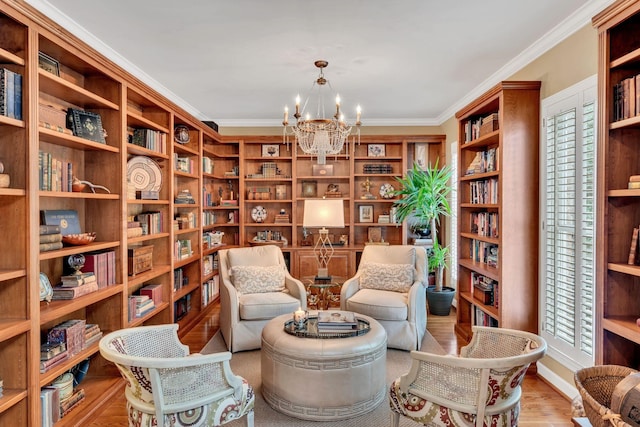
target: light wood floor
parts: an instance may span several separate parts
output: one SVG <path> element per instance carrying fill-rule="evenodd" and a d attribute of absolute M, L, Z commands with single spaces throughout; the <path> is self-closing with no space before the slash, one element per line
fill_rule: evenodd
<path fill-rule="evenodd" d="M 545 382 L 533 375 L 527 375 L 523 387 L 523 394 L 521 402 L 521 413 L 518 426 L 531 427 L 535 426 L 562 427 L 570 427 L 574 425 L 571 421 L 570 412 L 570 402 L 557 392 Z M 447 352 L 451 354 L 456 354 L 458 350 L 458 344 L 453 328 L 455 321 L 455 314 L 453 310 L 450 316 L 428 316 L 428 330 Z M 213 311 L 209 317 L 203 320 L 180 340 L 190 347 L 191 352 L 199 351 L 215 333 L 219 329 L 218 316 L 218 311 Z M 99 419 L 93 422 L 89 427 L 116 427 L 127 426 L 127 422 L 124 393 L 121 393 L 100 415 Z M 256 418 L 256 427 L 261 426 Z"/>

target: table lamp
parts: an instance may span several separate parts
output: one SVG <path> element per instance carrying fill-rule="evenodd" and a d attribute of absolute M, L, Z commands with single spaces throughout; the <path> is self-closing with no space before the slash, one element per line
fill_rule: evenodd
<path fill-rule="evenodd" d="M 319 237 L 315 244 L 314 249 L 318 266 L 318 270 L 316 279 L 330 279 L 328 272 L 328 264 L 334 252 L 332 244 L 329 238 L 329 233 L 328 228 L 344 228 L 344 203 L 342 199 L 324 199 L 305 199 L 304 204 L 303 227 L 308 228 L 320 228 L 319 233 Z"/>

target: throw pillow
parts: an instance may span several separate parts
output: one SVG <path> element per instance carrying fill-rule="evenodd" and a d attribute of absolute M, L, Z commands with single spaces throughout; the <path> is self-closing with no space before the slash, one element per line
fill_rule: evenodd
<path fill-rule="evenodd" d="M 414 280 L 414 266 L 410 264 L 385 264 L 368 262 L 361 267 L 360 287 L 362 288 L 383 290 L 399 292 L 408 292 Z"/>
<path fill-rule="evenodd" d="M 276 292 L 283 291 L 285 287 L 285 275 L 284 268 L 280 265 L 274 265 L 272 266 L 236 266 L 232 267 L 230 273 L 232 277 L 232 281 L 238 292 L 244 294 L 257 293 Z"/>

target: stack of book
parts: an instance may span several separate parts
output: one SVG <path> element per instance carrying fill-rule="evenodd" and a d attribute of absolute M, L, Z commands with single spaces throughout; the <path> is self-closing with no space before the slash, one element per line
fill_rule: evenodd
<path fill-rule="evenodd" d="M 62 418 L 84 401 L 85 397 L 85 393 L 83 389 L 76 389 L 70 397 L 60 402 L 59 409 L 60 414 L 60 418 Z"/>
<path fill-rule="evenodd" d="M 629 177 L 628 188 L 630 189 L 640 189 L 640 175 L 633 175 Z"/>
<path fill-rule="evenodd" d="M 39 248 L 41 252 L 55 250 L 63 248 L 62 235 L 60 231 L 60 227 L 56 225 L 39 225 L 40 244 L 40 248 Z"/>
<path fill-rule="evenodd" d="M 162 285 L 158 284 L 149 284 L 139 289 L 140 295 L 145 295 L 149 297 L 157 307 L 163 300 Z"/>
<path fill-rule="evenodd" d="M 61 277 L 62 284 L 53 288 L 52 300 L 68 300 L 76 298 L 98 290 L 99 288 L 96 275 L 92 272 L 87 272 L 83 273 L 73 274 Z"/>
<path fill-rule="evenodd" d="M 103 333 L 100 329 L 99 325 L 95 324 L 86 324 L 85 327 L 84 337 L 85 335 L 84 344 L 85 349 L 89 347 L 94 343 L 100 340 L 103 335 Z"/>
<path fill-rule="evenodd" d="M 70 358 L 84 349 L 85 345 L 85 338 L 86 320 L 82 319 L 70 319 L 50 329 L 47 335 L 47 343 L 54 344 L 64 343 Z"/>
<path fill-rule="evenodd" d="M 131 238 L 138 237 L 143 235 L 143 229 L 139 221 L 134 221 L 133 217 L 128 220 L 127 225 L 127 238 Z"/>
<path fill-rule="evenodd" d="M 331 332 L 338 331 L 346 331 L 358 329 L 358 324 L 354 312 L 338 311 L 319 311 L 318 316 L 317 327 L 319 332 L 327 331 Z"/>
<path fill-rule="evenodd" d="M 40 366 L 40 373 L 44 373 L 67 360 L 69 356 L 65 342 L 59 342 L 57 343 L 46 343 L 41 345 Z"/>
<path fill-rule="evenodd" d="M 279 212 L 281 213 L 276 214 L 274 223 L 281 224 L 286 224 L 290 223 L 290 218 L 289 214 L 285 213 L 284 209 L 283 209 Z"/>
<path fill-rule="evenodd" d="M 155 308 L 155 304 L 153 300 L 147 295 L 131 295 L 129 298 L 129 320 L 136 318 L 142 317 L 148 313 Z"/>

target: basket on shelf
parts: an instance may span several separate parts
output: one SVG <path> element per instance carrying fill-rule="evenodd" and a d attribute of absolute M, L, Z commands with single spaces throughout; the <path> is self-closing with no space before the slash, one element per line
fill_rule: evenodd
<path fill-rule="evenodd" d="M 601 365 L 578 370 L 573 377 L 577 388 L 582 398 L 586 415 L 593 427 L 632 427 L 618 417 L 608 418 L 615 413 L 610 409 L 611 403 L 611 398 L 614 390 L 620 381 L 629 375 L 638 372 L 628 367 L 613 365 Z"/>

